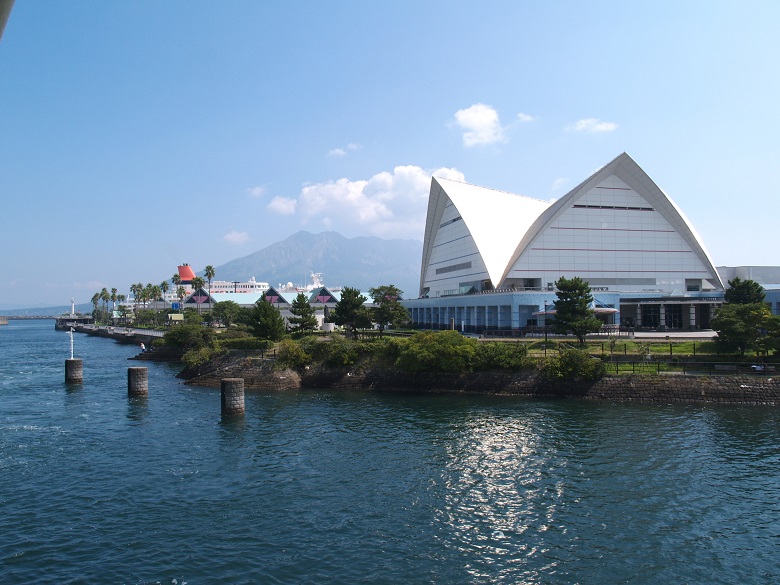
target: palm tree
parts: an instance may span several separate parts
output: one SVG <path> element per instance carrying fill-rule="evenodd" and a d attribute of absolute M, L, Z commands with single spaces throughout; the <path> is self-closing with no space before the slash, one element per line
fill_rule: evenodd
<path fill-rule="evenodd" d="M 93 311 L 93 316 L 96 320 L 97 316 L 98 304 L 100 300 L 100 293 L 96 293 L 91 297 L 91 302 L 93 305 L 94 310 Z"/>
<path fill-rule="evenodd" d="M 103 309 L 104 319 L 106 318 L 107 312 L 107 304 L 110 300 L 110 295 L 107 288 L 103 287 L 99 295 L 100 299 L 103 303 Z"/>
<path fill-rule="evenodd" d="M 118 294 L 117 297 L 117 302 L 119 303 L 120 309 L 120 313 L 125 319 L 126 321 L 127 313 L 127 307 L 123 305 L 127 299 L 126 295 L 122 294 Z M 123 309 L 124 306 L 124 311 Z"/>
<path fill-rule="evenodd" d="M 209 308 L 211 311 L 211 282 L 215 275 L 215 268 L 211 265 L 207 265 L 204 270 L 204 275 L 208 281 L 209 303 Z"/>
<path fill-rule="evenodd" d="M 116 303 L 118 298 L 117 295 L 118 289 L 116 288 L 112 288 L 111 291 L 111 296 L 112 306 L 112 310 L 116 310 Z"/>
<path fill-rule="evenodd" d="M 158 319 L 160 312 L 157 302 L 162 299 L 162 292 L 160 287 L 156 285 L 149 285 L 149 291 L 150 299 L 154 301 L 155 305 L 154 309 L 155 311 L 155 324 L 159 323 L 159 319 Z"/>
<path fill-rule="evenodd" d="M 200 300 L 199 302 L 200 296 L 198 294 L 200 290 L 204 286 L 205 282 L 203 278 L 197 276 L 191 281 L 191 285 L 196 296 L 196 301 L 198 308 L 198 312 L 200 315 Z"/>
<path fill-rule="evenodd" d="M 159 287 L 162 293 L 163 299 L 164 301 L 164 297 L 166 293 L 170 290 L 170 284 L 165 280 L 160 283 Z"/>
<path fill-rule="evenodd" d="M 130 286 L 130 291 L 133 295 L 133 300 L 134 310 L 137 314 L 137 304 L 141 301 L 141 297 L 143 289 L 143 285 L 140 283 L 135 283 Z"/>
<path fill-rule="evenodd" d="M 183 313 L 183 309 L 182 305 L 183 299 L 186 295 L 186 290 L 184 286 L 179 285 L 176 290 L 176 294 L 178 299 L 179 299 L 180 309 Z"/>

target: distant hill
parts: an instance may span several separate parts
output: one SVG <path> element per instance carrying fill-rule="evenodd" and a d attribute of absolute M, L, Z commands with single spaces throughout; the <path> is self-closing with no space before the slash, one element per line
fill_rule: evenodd
<path fill-rule="evenodd" d="M 301 231 L 284 240 L 244 257 L 233 260 L 215 268 L 216 280 L 245 281 L 251 277 L 274 286 L 291 282 L 295 284 L 307 284 L 310 280 L 310 272 L 322 273 L 322 281 L 327 286 L 349 286 L 365 291 L 372 287 L 389 284 L 393 284 L 403 290 L 405 298 L 417 298 L 419 284 L 419 275 L 422 252 L 422 242 L 415 240 L 393 239 L 389 240 L 373 237 L 347 238 L 335 232 L 325 232 L 318 234 Z"/>
<path fill-rule="evenodd" d="M 20 308 L 10 309 L 4 309 L 0 310 L 0 315 L 18 317 L 55 317 L 70 313 L 71 305 L 62 305 L 46 307 Z M 88 314 L 92 313 L 93 307 L 91 303 L 85 303 L 75 305 L 76 312 Z"/>

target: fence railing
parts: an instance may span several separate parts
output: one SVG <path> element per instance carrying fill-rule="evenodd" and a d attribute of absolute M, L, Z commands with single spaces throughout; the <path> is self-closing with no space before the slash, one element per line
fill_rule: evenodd
<path fill-rule="evenodd" d="M 644 360 L 642 361 L 617 361 L 605 362 L 607 373 L 612 374 L 659 374 L 663 373 L 687 375 L 758 375 L 771 376 L 777 374 L 775 365 L 716 362 L 673 361 L 659 360 Z"/>

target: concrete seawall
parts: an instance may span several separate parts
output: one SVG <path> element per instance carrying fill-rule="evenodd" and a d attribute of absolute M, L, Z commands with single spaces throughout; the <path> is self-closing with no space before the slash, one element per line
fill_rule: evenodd
<path fill-rule="evenodd" d="M 509 395 L 546 398 L 573 398 L 627 402 L 656 403 L 703 403 L 737 405 L 780 405 L 780 377 L 757 375 L 699 376 L 667 375 L 635 375 L 607 376 L 595 382 L 575 381 L 550 381 L 537 372 L 480 372 L 469 374 L 452 374 L 429 372 L 415 374 L 387 368 L 348 369 L 314 368 L 300 372 L 274 369 L 274 361 L 249 358 L 232 362 L 223 362 L 222 366 L 204 375 L 188 380 L 191 384 L 219 387 L 221 378 L 244 378 L 246 390 L 279 391 L 305 389 L 345 389 L 362 391 L 424 393 L 448 393 L 494 395 Z"/>
<path fill-rule="evenodd" d="M 165 332 L 154 330 L 149 330 L 121 327 L 100 326 L 90 325 L 74 325 L 73 328 L 76 332 L 113 339 L 119 342 L 138 345 L 142 343 L 149 347 L 153 341 L 162 337 Z"/>

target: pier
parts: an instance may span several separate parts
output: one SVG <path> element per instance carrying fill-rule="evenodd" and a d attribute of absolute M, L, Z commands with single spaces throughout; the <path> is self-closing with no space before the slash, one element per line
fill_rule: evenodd
<path fill-rule="evenodd" d="M 119 342 L 138 345 L 143 344 L 149 345 L 153 341 L 164 336 L 165 332 L 160 330 L 145 329 L 120 326 L 99 326 L 92 324 L 84 324 L 64 319 L 60 322 L 58 319 L 57 330 L 70 330 L 70 328 L 77 332 L 84 333 L 90 335 L 104 337 L 113 339 Z"/>

